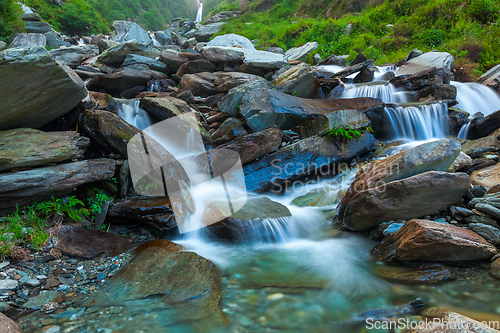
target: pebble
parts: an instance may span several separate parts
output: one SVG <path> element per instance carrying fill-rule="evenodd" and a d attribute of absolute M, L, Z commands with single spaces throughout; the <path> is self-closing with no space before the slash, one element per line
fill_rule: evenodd
<path fill-rule="evenodd" d="M 240 319 L 240 323 L 245 326 L 249 326 L 253 323 L 252 322 L 247 316 L 242 316 Z"/>
<path fill-rule="evenodd" d="M 275 294 L 270 295 L 266 298 L 269 300 L 275 301 L 280 299 L 284 297 L 285 296 L 281 293 L 277 293 Z"/>
<path fill-rule="evenodd" d="M 29 276 L 24 276 L 18 281 L 21 283 L 27 284 L 31 286 L 35 287 L 40 285 L 40 281 L 37 279 L 30 278 Z"/>
<path fill-rule="evenodd" d="M 97 279 L 99 281 L 100 281 L 104 280 L 107 276 L 107 274 L 100 272 L 102 273 L 98 273 L 97 276 L 96 280 Z"/>
<path fill-rule="evenodd" d="M 114 306 L 109 309 L 109 313 L 113 314 L 117 314 L 122 312 L 123 310 L 123 308 L 119 306 Z"/>
<path fill-rule="evenodd" d="M 0 263 L 0 269 L 2 269 L 10 264 L 11 263 L 7 261 L 3 261 L 5 262 Z"/>
<path fill-rule="evenodd" d="M 36 278 L 42 280 L 44 280 L 48 278 L 46 275 L 37 275 Z"/>
<path fill-rule="evenodd" d="M 60 327 L 58 326 L 45 326 L 47 327 L 43 327 L 41 331 L 43 332 L 41 333 L 55 333 L 60 332 Z"/>
<path fill-rule="evenodd" d="M 0 290 L 12 290 L 16 289 L 19 283 L 17 282 L 19 281 L 9 279 L 5 279 L 0 281 Z"/>

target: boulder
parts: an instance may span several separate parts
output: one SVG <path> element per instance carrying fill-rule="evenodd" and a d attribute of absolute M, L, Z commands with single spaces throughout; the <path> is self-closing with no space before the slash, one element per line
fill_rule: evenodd
<path fill-rule="evenodd" d="M 279 47 L 269 47 L 264 50 L 265 51 L 279 54 L 283 54 L 284 55 L 285 53 L 283 49 Z"/>
<path fill-rule="evenodd" d="M 496 246 L 500 246 L 500 229 L 497 228 L 493 226 L 480 223 L 470 223 L 468 226 L 471 230 L 475 232 L 491 243 Z"/>
<path fill-rule="evenodd" d="M 453 280 L 456 278 L 456 274 L 448 267 L 438 264 L 425 264 L 415 267 L 401 267 L 384 265 L 376 267 L 374 273 L 380 277 L 391 282 L 409 284 L 430 284 Z"/>
<path fill-rule="evenodd" d="M 211 61 L 216 62 L 242 62 L 245 56 L 244 49 L 235 47 L 215 46 L 207 46 L 203 48 L 202 54 L 205 58 Z"/>
<path fill-rule="evenodd" d="M 17 206 L 21 207 L 45 200 L 53 196 L 61 196 L 70 192 L 76 187 L 86 183 L 95 182 L 108 179 L 114 176 L 115 165 L 114 161 L 110 159 L 101 159 L 97 160 L 88 160 L 64 164 L 56 166 L 39 168 L 12 173 L 6 173 L 0 174 L 0 212 L 10 211 Z"/>
<path fill-rule="evenodd" d="M 166 31 L 159 31 L 155 33 L 155 37 L 159 44 L 162 45 L 171 45 L 172 43 L 172 36 L 169 30 L 164 30 Z"/>
<path fill-rule="evenodd" d="M 139 314 L 154 307 L 162 320 L 162 325 L 170 326 L 176 323 L 180 324 L 188 321 L 197 321 L 208 318 L 222 321 L 223 315 L 220 305 L 221 295 L 219 279 L 215 264 L 193 252 L 184 251 L 183 247 L 166 240 L 154 240 L 140 246 L 134 251 L 135 255 L 131 261 L 113 276 L 109 283 L 102 287 L 85 302 L 83 306 L 110 306 L 117 305 L 128 306 L 135 312 Z"/>
<path fill-rule="evenodd" d="M 53 31 L 52 27 L 47 22 L 35 21 L 26 21 L 26 26 L 25 31 L 28 33 L 32 33 L 43 34 L 50 31 Z"/>
<path fill-rule="evenodd" d="M 165 232 L 176 228 L 177 224 L 170 199 L 166 197 L 159 197 L 157 198 L 130 198 L 114 201 L 110 206 L 107 215 L 109 219 L 119 222 L 126 222 L 139 223 L 144 226 L 146 226 L 158 232 Z"/>
<path fill-rule="evenodd" d="M 270 52 L 244 49 L 244 57 L 243 64 L 252 69 L 261 69 L 270 71 L 278 69 L 282 67 L 287 63 L 284 55 L 279 54 Z"/>
<path fill-rule="evenodd" d="M 212 36 L 220 30 L 225 23 L 221 22 L 217 23 L 214 23 L 206 25 L 201 25 L 197 30 L 194 37 L 195 37 L 198 42 L 208 42 Z"/>
<path fill-rule="evenodd" d="M 345 226 L 352 230 L 366 230 L 376 227 L 381 223 L 395 220 L 417 218 L 447 210 L 450 206 L 459 202 L 470 186 L 470 181 L 468 175 L 464 173 L 450 173 L 431 171 L 414 176 L 382 184 L 358 193 L 349 200 L 341 217 Z"/>
<path fill-rule="evenodd" d="M 213 46 L 226 47 L 235 47 L 247 49 L 255 50 L 254 46 L 248 38 L 235 34 L 224 34 L 226 35 L 217 36 L 212 40 L 207 43 L 207 47 Z"/>
<path fill-rule="evenodd" d="M 160 121 L 183 114 L 189 112 L 193 112 L 193 109 L 184 101 L 180 99 L 172 97 L 156 98 L 150 97 L 146 97 L 141 99 L 140 103 L 140 107 L 149 114 L 153 116 Z"/>
<path fill-rule="evenodd" d="M 83 81 L 69 68 L 57 62 L 44 47 L 38 46 L 36 47 L 8 49 L 0 52 L 0 89 L 2 93 L 0 99 L 0 130 L 22 127 L 38 128 L 64 115 L 70 111 L 83 99 L 88 95 Z"/>
<path fill-rule="evenodd" d="M 20 16 L 23 21 L 41 21 L 41 18 L 39 14 L 35 13 L 23 13 L 25 14 L 21 14 Z"/>
<path fill-rule="evenodd" d="M 417 49 L 414 49 L 408 53 L 405 58 L 400 61 L 397 64 L 396 62 L 396 66 L 400 67 L 408 61 L 424 54 L 425 53 Z"/>
<path fill-rule="evenodd" d="M 320 81 L 314 73 L 312 67 L 302 62 L 301 64 L 294 66 L 278 75 L 273 81 L 276 86 L 285 93 L 298 97 L 307 98 L 317 98 Z"/>
<path fill-rule="evenodd" d="M 243 97 L 240 104 L 239 113 L 246 119 L 246 123 L 249 128 L 254 131 L 258 131 L 276 125 L 281 129 L 290 129 L 302 125 L 301 131 L 303 136 L 322 133 L 327 130 L 333 128 L 335 124 L 347 127 L 358 128 L 371 125 L 368 117 L 361 112 L 377 110 L 378 108 L 381 113 L 383 109 L 383 103 L 378 100 L 370 98 L 341 99 L 335 100 L 308 99 L 291 96 L 274 90 L 258 89 L 254 89 Z M 315 121 L 313 125 L 308 126 L 306 122 Z"/>
<path fill-rule="evenodd" d="M 57 49 L 51 50 L 49 52 L 58 62 L 63 63 L 71 67 L 71 68 L 75 68 L 85 61 L 86 59 L 91 58 L 97 55 L 93 48 L 84 45 L 82 46 L 74 46 Z"/>
<path fill-rule="evenodd" d="M 219 145 L 227 142 L 232 140 L 236 137 L 247 134 L 247 131 L 243 128 L 243 124 L 240 120 L 233 118 L 227 118 L 221 125 L 217 130 L 213 133 L 211 138 L 214 143 Z"/>
<path fill-rule="evenodd" d="M 500 279 L 500 258 L 498 258 L 491 264 L 490 275 L 498 279 Z"/>
<path fill-rule="evenodd" d="M 450 167 L 449 166 L 448 172 L 455 172 L 458 170 L 467 169 L 472 163 L 472 158 L 468 155 L 462 152 L 461 151 L 458 157 L 457 157 Z"/>
<path fill-rule="evenodd" d="M 227 92 L 232 89 L 239 86 L 252 81 L 263 80 L 262 77 L 250 74 L 238 72 L 223 72 L 217 78 L 214 83 L 218 92 Z"/>
<path fill-rule="evenodd" d="M 162 62 L 154 59 L 137 54 L 128 54 L 122 64 L 123 67 L 139 64 L 143 64 L 147 66 L 152 70 L 158 71 L 164 73 L 168 73 L 168 69 L 166 65 Z"/>
<path fill-rule="evenodd" d="M 318 43 L 316 42 L 309 42 L 299 47 L 296 47 L 292 48 L 285 52 L 285 55 L 288 61 L 296 60 L 303 61 L 305 58 L 318 49 Z"/>
<path fill-rule="evenodd" d="M 475 139 L 491 135 L 496 135 L 493 133 L 496 133 L 497 138 L 500 134 L 500 132 L 496 131 L 500 128 L 500 110 L 490 114 L 486 117 L 479 120 L 472 120 L 471 125 L 469 129 L 468 138 L 471 139 Z"/>
<path fill-rule="evenodd" d="M 114 234 L 71 225 L 64 225 L 59 228 L 54 236 L 55 248 L 64 254 L 73 257 L 77 257 L 85 259 L 103 258 L 116 256 L 133 248 L 134 246 L 127 238 L 121 237 Z"/>
<path fill-rule="evenodd" d="M 228 20 L 230 18 L 234 18 L 239 16 L 243 12 L 239 11 L 224 11 L 220 12 L 215 14 L 215 15 L 205 18 L 204 21 L 205 24 L 209 24 L 216 23 Z"/>
<path fill-rule="evenodd" d="M 500 163 L 482 169 L 473 171 L 470 175 L 471 183 L 474 185 L 482 185 L 488 188 L 492 187 L 500 183 Z"/>
<path fill-rule="evenodd" d="M 368 164 L 358 171 L 355 181 L 351 185 L 346 195 L 340 203 L 338 208 L 339 218 L 342 220 L 345 208 L 350 200 L 358 194 L 362 192 L 388 183 L 394 181 L 414 176 L 427 171 L 445 171 L 449 168 L 459 155 L 461 146 L 459 142 L 455 140 L 445 139 L 444 140 L 429 142 L 396 154 L 381 160 L 375 160 Z"/>
<path fill-rule="evenodd" d="M 44 34 L 47 40 L 47 46 L 53 49 L 58 49 L 61 45 L 59 34 L 54 31 L 51 31 Z"/>
<path fill-rule="evenodd" d="M 219 109 L 223 112 L 228 113 L 229 115 L 234 117 L 239 115 L 241 104 L 242 99 L 245 95 L 254 90 L 259 89 L 259 91 L 270 89 L 274 87 L 270 82 L 264 79 L 259 80 L 250 81 L 232 89 L 222 98 L 221 103 Z M 220 75 L 222 76 L 229 73 L 225 73 Z"/>
<path fill-rule="evenodd" d="M 358 140 L 351 140 L 345 143 L 338 142 L 324 137 L 311 137 L 284 147 L 276 152 L 268 155 L 258 160 L 244 166 L 244 170 L 247 190 L 250 191 L 263 192 L 271 190 L 274 192 L 282 192 L 286 186 L 291 185 L 294 180 L 305 178 L 307 176 L 315 175 L 319 177 L 325 170 L 330 168 L 333 163 L 340 163 L 348 161 L 357 156 L 368 152 L 374 149 L 376 141 L 372 134 L 368 132 L 364 132 Z"/>
<path fill-rule="evenodd" d="M 99 53 L 103 53 L 104 51 L 114 47 L 120 46 L 122 44 L 115 41 L 107 39 L 102 39 L 98 41 Z"/>
<path fill-rule="evenodd" d="M 198 59 L 200 60 L 195 60 L 186 62 L 181 65 L 177 71 L 177 76 L 182 76 L 186 74 L 194 74 L 204 72 L 213 72 L 215 71 L 217 67 L 214 63 L 209 60 L 205 59 Z"/>
<path fill-rule="evenodd" d="M 16 323 L 11 319 L 2 313 L 0 313 L 0 332 L 5 333 L 22 333 L 22 331 Z"/>
<path fill-rule="evenodd" d="M 161 53 L 155 48 L 149 44 L 145 44 L 141 43 L 136 40 L 131 40 L 124 43 L 110 48 L 103 52 L 98 58 L 98 62 L 104 64 L 122 64 L 126 57 L 131 54 L 135 54 L 143 56 L 154 59 Z"/>
<path fill-rule="evenodd" d="M 466 141 L 462 145 L 462 151 L 468 155 L 474 158 L 480 157 L 483 153 L 488 152 L 495 152 L 499 150 L 500 146 L 500 142 L 495 135 L 490 135 L 479 139 Z"/>
<path fill-rule="evenodd" d="M 444 52 L 428 52 L 416 57 L 409 60 L 403 65 L 399 67 L 396 73 L 397 77 L 406 75 L 410 76 L 415 74 L 421 72 L 433 69 L 437 69 L 440 73 L 443 78 L 443 83 L 449 84 L 451 77 L 451 67 L 454 60 L 453 56 L 448 53 Z"/>
<path fill-rule="evenodd" d="M 343 56 L 331 55 L 318 64 L 320 65 L 318 66 L 332 65 L 339 66 L 343 66 L 343 67 L 347 66 L 347 60 L 348 56 Z"/>
<path fill-rule="evenodd" d="M 29 299 L 23 306 L 26 309 L 34 310 L 38 310 L 44 306 L 46 304 L 50 302 L 54 302 L 59 303 L 63 301 L 63 297 L 61 293 L 57 291 L 53 290 L 55 291 L 47 291 L 43 292 L 36 296 Z"/>
<path fill-rule="evenodd" d="M 290 218 L 291 214 L 287 207 L 266 197 L 258 196 L 248 196 L 244 205 L 240 209 L 233 213 L 228 210 L 227 202 L 222 202 L 215 201 L 205 210 L 202 220 L 208 226 L 208 230 L 214 235 L 219 238 L 224 239 L 245 240 L 257 236 L 263 236 L 266 231 L 266 219 L 279 219 Z"/>
<path fill-rule="evenodd" d="M 15 35 L 13 39 L 8 46 L 9 48 L 24 47 L 29 47 L 40 46 L 45 47 L 47 44 L 47 39 L 45 35 L 44 34 L 36 33 L 20 33 Z"/>
<path fill-rule="evenodd" d="M 500 87 L 500 64 L 495 66 L 482 75 L 481 76 L 477 82 L 488 86 L 496 90 Z"/>
<path fill-rule="evenodd" d="M 402 88 L 406 90 L 415 91 L 430 87 L 431 86 L 435 86 L 443 84 L 444 82 L 443 74 L 441 70 L 433 67 L 424 70 L 409 74 L 403 75 L 399 75 L 390 80 L 390 83 L 394 85 L 394 87 L 398 88 Z M 399 74 L 399 70 L 397 73 Z"/>
<path fill-rule="evenodd" d="M 189 53 L 181 52 L 173 50 L 165 50 L 161 53 L 160 58 L 167 66 L 172 73 L 177 71 L 183 63 L 187 62 L 191 60 L 198 60 L 202 58 L 201 54 L 195 53 Z"/>
<path fill-rule="evenodd" d="M 363 69 L 372 67 L 374 64 L 374 60 L 370 59 L 350 66 L 344 69 L 333 74 L 329 72 L 325 73 L 320 71 L 316 72 L 316 75 L 320 77 L 331 78 L 345 78 L 355 73 L 362 71 Z"/>
<path fill-rule="evenodd" d="M 484 239 L 469 229 L 461 228 L 448 224 L 424 220 L 413 219 L 405 223 L 401 229 L 386 238 L 378 245 L 373 248 L 372 252 L 379 260 L 390 263 L 396 262 L 427 261 L 456 262 L 475 260 L 489 259 L 497 253 L 497 249 Z"/>
<path fill-rule="evenodd" d="M 5 41 L 0 41 L 0 51 L 2 51 L 7 48 L 7 43 L 3 42 Z"/>
<path fill-rule="evenodd" d="M 147 73 L 143 71 L 130 68 L 125 68 L 110 74 L 100 74 L 95 76 L 88 82 L 87 87 L 89 90 L 100 91 L 105 91 L 112 94 L 117 93 L 123 92 L 123 91 L 137 86 L 144 85 L 151 79 L 151 76 Z"/>
<path fill-rule="evenodd" d="M 124 43 L 128 41 L 135 40 L 140 43 L 150 43 L 151 39 L 148 33 L 140 26 L 136 23 L 131 21 L 118 20 L 113 22 L 113 27 L 115 30 L 116 35 L 113 37 L 111 39 L 120 43 Z"/>
<path fill-rule="evenodd" d="M 188 90 L 192 92 L 194 96 L 201 97 L 207 97 L 213 95 L 217 93 L 214 83 L 212 81 L 208 80 L 197 74 L 184 74 L 179 84 L 179 90 L 180 92 Z"/>
<path fill-rule="evenodd" d="M 81 137 L 78 133 L 69 131 L 65 132 L 43 132 L 38 130 L 26 128 L 22 128 L 12 130 L 0 131 L 0 155 L 2 158 L 0 161 L 0 171 L 9 170 L 13 168 L 39 166 L 49 163 L 60 162 L 81 157 L 90 144 L 90 140 L 85 137 Z"/>

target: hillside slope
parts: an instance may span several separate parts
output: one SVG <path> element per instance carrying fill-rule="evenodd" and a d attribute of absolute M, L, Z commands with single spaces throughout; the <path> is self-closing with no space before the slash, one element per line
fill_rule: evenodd
<path fill-rule="evenodd" d="M 239 17 L 230 21 L 219 34 L 230 33 L 240 34 L 252 40 L 257 38 L 259 47 L 279 46 L 286 50 L 314 40 L 319 43 L 318 53 L 322 56 L 349 54 L 353 57 L 357 51 L 362 51 L 367 57 L 375 59 L 379 64 L 389 62 L 393 63 L 402 58 L 414 47 L 428 52 L 434 49 L 448 52 L 456 57 L 456 65 L 475 75 L 500 62 L 500 27 L 498 23 L 500 6 L 493 0 L 474 0 L 466 2 L 462 0 L 340 0 L 329 1 L 309 0 L 239 0 L 226 0 L 213 11 L 241 8 L 245 13 Z"/>

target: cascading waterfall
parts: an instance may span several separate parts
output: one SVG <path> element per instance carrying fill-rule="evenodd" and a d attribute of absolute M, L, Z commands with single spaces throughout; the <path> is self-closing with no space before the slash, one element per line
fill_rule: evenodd
<path fill-rule="evenodd" d="M 395 132 L 395 139 L 420 140 L 440 139 L 447 137 L 447 129 L 449 125 L 449 119 L 448 115 L 447 104 L 443 103 L 432 103 L 434 104 L 405 106 L 403 105 L 385 107 L 385 115 Z"/>
<path fill-rule="evenodd" d="M 198 8 L 195 21 L 196 23 L 201 22 L 203 13 L 203 2 L 201 0 L 197 0 L 197 6 Z"/>
<path fill-rule="evenodd" d="M 377 98 L 381 99 L 384 103 L 403 103 L 407 102 L 407 98 L 406 93 L 402 91 L 398 91 L 392 84 L 386 81 L 380 81 L 376 82 L 359 84 L 350 84 L 346 85 L 345 89 L 340 98 L 345 98 L 368 97 Z"/>
<path fill-rule="evenodd" d="M 460 139 L 467 139 L 468 133 L 470 128 L 471 122 L 469 121 L 461 127 L 457 136 Z"/>
<path fill-rule="evenodd" d="M 202 221 L 206 211 L 211 204 L 226 197 L 228 189 L 236 199 L 244 194 L 238 195 L 239 188 L 234 188 L 230 182 L 225 185 L 229 188 L 216 187 L 217 183 L 212 182 L 204 174 L 200 174 L 198 165 L 193 157 L 197 156 L 205 152 L 205 148 L 198 134 L 194 128 L 184 133 L 176 133 L 179 140 L 175 143 L 165 140 L 164 136 L 151 126 L 153 125 L 149 116 L 140 106 L 140 100 L 127 100 L 117 99 L 120 105 L 118 115 L 128 123 L 142 130 L 152 137 L 168 151 L 181 163 L 189 178 L 192 186 L 189 190 L 196 207 L 195 213 L 187 216 L 185 221 L 178 229 L 189 238 L 206 238 L 206 228 Z M 322 219 L 321 213 L 310 208 L 302 208 L 291 205 L 287 202 L 281 202 L 292 212 L 290 217 L 259 219 L 248 224 L 240 240 L 249 243 L 287 242 L 299 238 L 313 234 L 319 229 Z M 253 194 L 248 194 L 254 197 L 259 195 Z"/>
<path fill-rule="evenodd" d="M 472 115 L 480 111 L 485 116 L 486 116 L 496 111 L 500 110 L 500 95 L 491 88 L 481 84 L 475 83 L 464 83 L 452 81 L 451 84 L 457 88 L 457 99 L 458 104 L 453 106 L 467 112 Z"/>
<path fill-rule="evenodd" d="M 155 34 L 156 33 L 149 33 L 149 35 L 155 46 L 161 46 L 161 45 L 157 40 Z"/>

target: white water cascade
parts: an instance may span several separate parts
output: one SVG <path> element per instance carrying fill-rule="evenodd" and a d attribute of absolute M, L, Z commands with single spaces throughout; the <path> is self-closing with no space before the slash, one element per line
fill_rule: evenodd
<path fill-rule="evenodd" d="M 149 35 L 155 46 L 161 46 L 161 45 L 157 40 L 154 32 L 150 32 L 152 33 L 149 33 Z"/>
<path fill-rule="evenodd" d="M 434 103 L 432 104 L 403 106 L 405 105 L 393 106 L 387 106 L 385 109 L 385 115 L 395 132 L 395 139 L 420 140 L 441 139 L 447 137 L 447 130 L 449 123 L 447 104 L 443 103 Z"/>
<path fill-rule="evenodd" d="M 392 84 L 386 81 L 377 81 L 375 82 L 359 84 L 350 84 L 346 85 L 345 89 L 340 98 L 345 98 L 368 97 L 377 98 L 381 99 L 384 103 L 402 103 L 407 102 L 407 97 L 405 92 L 397 90 Z"/>
<path fill-rule="evenodd" d="M 198 8 L 195 21 L 197 23 L 201 22 L 203 14 L 203 2 L 201 0 L 197 0 L 197 6 Z"/>
<path fill-rule="evenodd" d="M 467 112 L 471 115 L 480 112 L 485 116 L 486 116 L 496 111 L 500 110 L 500 95 L 491 88 L 481 84 L 475 83 L 464 83 L 452 81 L 451 84 L 457 88 L 457 100 L 458 104 L 453 106 Z"/>
<path fill-rule="evenodd" d="M 202 221 L 209 206 L 216 201 L 225 200 L 229 192 L 232 199 L 237 198 L 244 195 L 239 188 L 232 187 L 232 182 L 226 182 L 227 188 L 217 187 L 217 183 L 205 178 L 205 174 L 200 174 L 199 167 L 194 158 L 206 151 L 202 141 L 196 138 L 197 132 L 193 127 L 189 132 L 181 133 L 176 133 L 176 142 L 169 142 L 164 135 L 154 128 L 150 118 L 146 112 L 139 107 L 139 100 L 127 100 L 117 99 L 120 105 L 118 115 L 128 123 L 144 131 L 158 142 L 180 162 L 191 180 L 191 186 L 189 190 L 196 207 L 195 213 L 187 216 L 185 222 L 178 227 L 183 232 L 187 232 L 186 237 L 191 238 L 207 238 L 207 232 Z M 282 203 L 292 212 L 290 217 L 260 219 L 256 221 L 251 221 L 244 230 L 244 234 L 238 239 L 242 242 L 253 243 L 288 242 L 292 240 L 312 235 L 318 231 L 324 218 L 321 213 L 313 208 L 303 208 L 290 205 L 291 198 L 284 197 Z M 248 196 L 257 197 L 257 194 L 248 194 Z M 282 201 L 274 198 L 270 197 L 275 201 Z M 231 203 L 236 205 L 237 199 Z M 311 186 L 311 189 L 321 184 Z"/>

